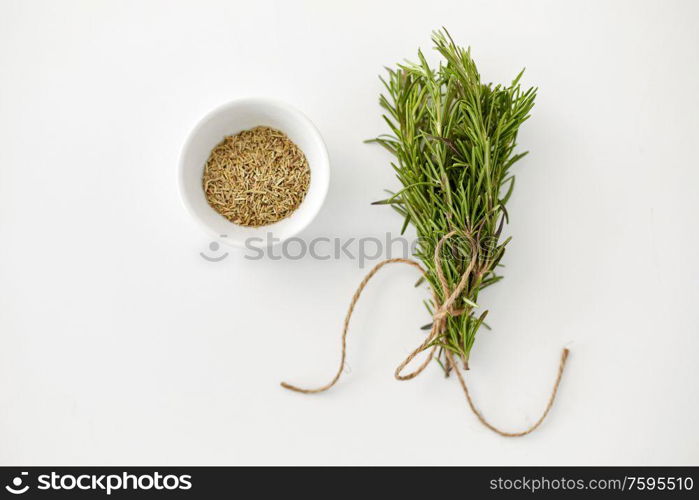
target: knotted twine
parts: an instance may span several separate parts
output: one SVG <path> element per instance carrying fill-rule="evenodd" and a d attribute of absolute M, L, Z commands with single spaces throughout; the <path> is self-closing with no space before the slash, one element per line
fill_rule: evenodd
<path fill-rule="evenodd" d="M 441 259 L 441 249 L 445 241 L 458 232 L 452 231 L 439 240 L 435 248 L 434 259 L 438 279 L 446 300 L 441 305 L 436 292 L 432 289 L 433 300 L 435 307 L 431 329 L 425 341 L 415 349 L 397 366 L 394 375 L 397 380 L 409 380 L 420 374 L 428 365 L 433 358 L 437 346 L 433 345 L 425 359 L 413 372 L 403 375 L 402 371 L 418 354 L 427 349 L 445 328 L 447 316 L 458 316 L 464 313 L 466 309 L 455 308 L 454 304 L 464 289 L 477 261 L 477 247 L 472 238 L 468 237 L 471 248 L 471 259 L 454 290 L 450 291 L 448 284 L 442 270 Z M 337 372 L 330 382 L 318 388 L 308 389 L 281 382 L 282 387 L 299 393 L 310 394 L 323 392 L 333 387 L 339 379 L 344 369 L 346 361 L 346 340 L 350 321 L 356 304 L 364 289 L 373 276 L 382 268 L 388 264 L 399 263 L 407 264 L 419 270 L 424 278 L 427 274 L 425 269 L 415 260 L 403 258 L 391 258 L 378 263 L 368 272 L 354 293 L 344 320 L 341 342 L 341 357 Z M 529 434 L 539 427 L 550 411 L 555 400 L 569 353 L 569 349 L 563 348 L 556 378 L 545 409 L 537 421 L 526 429 L 516 432 L 503 431 L 489 422 L 475 405 L 463 376 L 450 351 L 445 348 L 445 353 L 449 368 L 454 371 L 471 410 L 485 427 L 504 437 L 519 437 Z"/>

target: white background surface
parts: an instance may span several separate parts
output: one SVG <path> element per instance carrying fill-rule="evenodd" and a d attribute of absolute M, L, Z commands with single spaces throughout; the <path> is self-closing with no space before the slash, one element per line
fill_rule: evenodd
<path fill-rule="evenodd" d="M 44 2 L 0 1 L 0 464 L 698 464 L 699 290 L 696 139 L 699 128 L 696 2 L 423 2 Z M 524 126 L 519 143 L 532 153 L 518 166 L 504 281 L 483 296 L 493 331 L 479 334 L 467 376 L 478 404 L 494 423 L 513 430 L 536 420 L 548 394 L 562 346 L 573 350 L 555 408 L 539 432 L 522 439 L 502 439 L 482 427 L 468 410 L 455 380 L 442 378 L 436 364 L 412 382 L 396 382 L 393 367 L 423 338 L 417 327 L 427 322 L 413 269 L 393 268 L 376 277 L 358 306 L 348 341 L 351 371 L 331 393 L 308 397 L 281 390 L 279 380 L 311 384 L 326 382 L 337 365 L 340 327 L 351 294 L 365 272 L 352 260 L 250 261 L 234 250 L 221 264 L 206 263 L 199 255 L 210 242 L 183 210 L 176 187 L 176 164 L 185 136 L 203 114 L 226 100 L 248 95 L 274 96 L 303 109 L 324 134 L 331 156 L 332 180 L 326 206 L 303 238 L 377 236 L 400 229 L 401 220 L 387 208 L 368 205 L 396 185 L 385 151 L 361 141 L 384 131 L 377 100 L 381 67 L 414 56 L 418 46 L 429 49 L 429 31 L 445 24 L 459 43 L 470 45 L 486 81 L 508 81 L 526 65 L 526 82 L 540 88 L 532 120 Z"/>

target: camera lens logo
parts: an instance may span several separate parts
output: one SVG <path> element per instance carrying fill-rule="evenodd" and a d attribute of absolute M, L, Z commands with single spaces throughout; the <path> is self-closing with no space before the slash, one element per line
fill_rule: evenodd
<path fill-rule="evenodd" d="M 21 476 L 14 477 L 12 481 L 12 485 L 6 485 L 5 487 L 7 491 L 13 494 L 19 495 L 25 493 L 29 489 L 29 485 L 22 486 L 23 480 L 23 476 L 27 476 L 29 472 L 21 472 Z"/>

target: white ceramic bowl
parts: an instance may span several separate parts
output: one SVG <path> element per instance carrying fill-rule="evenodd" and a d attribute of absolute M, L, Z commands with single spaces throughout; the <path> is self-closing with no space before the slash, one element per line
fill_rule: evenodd
<path fill-rule="evenodd" d="M 329 186 L 329 161 L 326 147 L 319 132 L 309 119 L 295 108 L 278 101 L 262 98 L 245 98 L 227 103 L 208 113 L 194 128 L 187 139 L 182 151 L 179 164 L 179 187 L 184 204 L 193 217 L 213 236 L 237 247 L 243 247 L 247 244 L 257 247 L 267 246 L 269 241 L 268 234 L 273 235 L 276 244 L 296 234 L 305 228 L 318 213 L 324 201 Z M 284 132 L 306 155 L 311 173 L 309 189 L 301 205 L 288 217 L 270 225 L 254 228 L 234 224 L 215 211 L 207 202 L 202 184 L 204 167 L 212 149 L 226 137 L 257 126 L 268 126 Z"/>

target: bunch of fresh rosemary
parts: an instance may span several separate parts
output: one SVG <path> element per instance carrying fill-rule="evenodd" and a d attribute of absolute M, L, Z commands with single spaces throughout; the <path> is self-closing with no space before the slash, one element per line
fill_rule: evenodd
<path fill-rule="evenodd" d="M 454 304 L 462 313 L 448 316 L 433 342 L 439 349 L 437 359 L 447 374 L 450 368 L 445 349 L 458 356 L 467 369 L 469 356 L 477 332 L 482 325 L 487 313 L 476 311 L 479 292 L 503 278 L 496 271 L 510 237 L 501 242 L 501 230 L 508 217 L 505 207 L 514 187 L 514 176 L 510 174 L 511 167 L 527 153 L 515 153 L 517 134 L 520 126 L 528 117 L 534 103 L 536 88 L 522 90 L 520 84 L 521 72 L 509 86 L 483 84 L 469 50 L 458 47 L 444 29 L 432 35 L 436 50 L 445 58 L 436 69 L 429 66 L 422 52 L 418 51 L 418 63 L 399 64 L 396 69 L 388 69 L 388 79 L 382 79 L 388 93 L 380 97 L 380 104 L 388 112 L 384 117 L 392 133 L 372 140 L 388 149 L 397 159 L 391 164 L 404 188 L 377 204 L 389 204 L 404 217 L 403 233 L 409 224 L 415 225 L 419 241 L 417 255 L 426 267 L 426 277 L 441 305 L 447 298 L 439 279 L 437 267 L 440 263 L 449 291 L 455 290 L 464 273 L 468 272 L 466 285 Z M 444 243 L 439 259 L 435 260 L 435 249 L 441 239 L 454 231 L 456 236 Z M 426 303 L 432 315 L 436 304 Z"/>
<path fill-rule="evenodd" d="M 447 375 L 453 368 L 469 406 L 481 423 L 493 432 L 506 437 L 519 437 L 529 434 L 540 426 L 552 408 L 569 353 L 569 349 L 563 349 L 556 379 L 544 410 L 536 422 L 517 432 L 504 431 L 489 422 L 478 409 L 470 395 L 466 382 L 453 357 L 458 355 L 466 369 L 477 331 L 484 323 L 487 312 L 476 313 L 479 292 L 503 278 L 495 273 L 510 238 L 501 241 L 501 233 L 508 216 L 505 207 L 514 187 L 514 178 L 508 171 L 525 153 L 515 153 L 517 132 L 533 107 L 536 89 L 521 90 L 521 72 L 509 86 L 483 84 L 469 51 L 456 46 L 447 31 L 433 33 L 432 41 L 445 60 L 437 69 L 431 68 L 422 53 L 418 51 L 419 63 L 405 63 L 389 71 L 389 78 L 384 83 L 389 96 L 381 96 L 380 103 L 388 113 L 384 117 L 393 133 L 370 140 L 386 147 L 398 160 L 391 164 L 404 188 L 377 204 L 389 204 L 404 217 L 403 232 L 412 222 L 418 233 L 417 254 L 425 268 L 413 259 L 390 258 L 377 263 L 361 281 L 352 298 L 343 325 L 339 368 L 330 382 L 317 388 L 305 388 L 282 382 L 283 388 L 306 394 L 320 393 L 332 388 L 338 381 L 345 367 L 347 332 L 356 303 L 370 279 L 387 264 L 404 263 L 419 269 L 432 288 L 433 300 L 425 304 L 433 317 L 429 337 L 397 366 L 395 378 L 408 381 L 423 371 L 434 355 Z M 410 373 L 402 373 L 416 356 L 426 348 L 429 352 L 420 365 Z"/>

